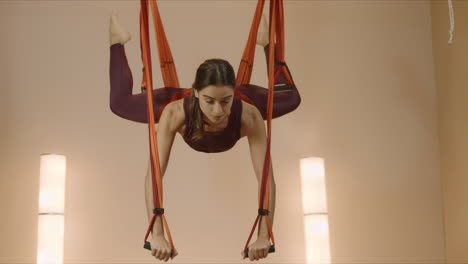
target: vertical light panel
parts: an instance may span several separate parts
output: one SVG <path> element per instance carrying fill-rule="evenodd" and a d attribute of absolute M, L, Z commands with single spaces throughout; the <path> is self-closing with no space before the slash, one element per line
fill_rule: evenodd
<path fill-rule="evenodd" d="M 63 263 L 63 251 L 64 229 L 64 215 L 39 215 L 38 224 L 38 235 L 37 258 L 37 263 L 45 264 L 46 263 Z"/>
<path fill-rule="evenodd" d="M 64 155 L 50 154 L 44 154 L 40 156 L 40 173 L 38 229 L 37 252 L 37 263 L 63 263 L 64 219 L 65 178 L 66 174 L 66 158 Z"/>
<path fill-rule="evenodd" d="M 306 254 L 307 263 L 330 263 L 329 234 L 327 204 L 326 197 L 324 160 L 322 158 L 314 157 L 307 158 L 301 159 L 300 163 L 302 199 L 303 205 Z"/>

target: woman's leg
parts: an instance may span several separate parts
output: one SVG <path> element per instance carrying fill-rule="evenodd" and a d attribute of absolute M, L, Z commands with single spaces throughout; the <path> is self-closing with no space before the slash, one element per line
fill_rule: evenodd
<path fill-rule="evenodd" d="M 297 87 L 294 85 L 287 86 L 288 89 L 275 89 L 284 87 L 283 84 L 287 84 L 286 78 L 282 70 L 280 70 L 279 75 L 275 83 L 273 106 L 273 118 L 276 118 L 291 112 L 299 106 L 301 102 L 301 98 Z M 268 89 L 255 85 L 250 84 L 237 87 L 238 91 L 250 98 L 255 106 L 257 107 L 262 115 L 263 119 L 267 118 Z M 276 55 L 276 44 L 275 47 L 275 61 L 274 65 L 275 73 L 280 64 Z M 269 57 L 269 44 L 264 47 L 267 64 L 268 65 Z M 292 81 L 292 76 L 287 65 L 285 63 L 285 67 Z M 268 72 L 268 66 L 266 71 Z"/>
<path fill-rule="evenodd" d="M 131 34 L 118 22 L 118 15 L 115 10 L 110 18 L 109 31 L 110 53 L 110 107 L 113 113 L 123 118 L 142 123 L 148 123 L 147 110 L 147 94 L 132 94 L 133 84 L 133 80 L 131 71 L 129 67 L 124 48 L 125 43 L 131 40 Z M 181 90 L 180 88 L 161 88 L 157 89 L 153 89 L 153 101 L 155 117 L 155 122 L 158 122 L 158 114 L 160 106 L 164 104 L 173 94 Z"/>
<path fill-rule="evenodd" d="M 110 50 L 110 107 L 113 113 L 123 118 L 137 122 L 144 123 L 148 123 L 147 108 L 147 97 L 146 93 L 136 94 L 132 94 L 133 84 L 132 74 L 125 54 L 124 45 L 118 43 L 111 45 Z M 158 121 L 158 116 L 159 108 L 175 93 L 185 89 L 179 88 L 162 87 L 164 88 L 153 89 L 153 102 L 156 124 Z"/>

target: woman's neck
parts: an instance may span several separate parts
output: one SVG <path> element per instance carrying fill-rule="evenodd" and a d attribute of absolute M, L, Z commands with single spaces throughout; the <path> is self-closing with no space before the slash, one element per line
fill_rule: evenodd
<path fill-rule="evenodd" d="M 203 120 L 205 124 L 205 131 L 211 132 L 215 132 L 224 130 L 227 127 L 229 119 L 229 116 L 227 117 L 221 122 L 217 124 L 216 124 L 207 119 L 206 116 L 203 116 Z"/>

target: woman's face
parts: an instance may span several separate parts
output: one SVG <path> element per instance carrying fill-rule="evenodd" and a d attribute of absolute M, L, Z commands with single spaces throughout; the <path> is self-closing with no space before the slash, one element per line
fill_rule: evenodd
<path fill-rule="evenodd" d="M 194 89 L 195 96 L 199 98 L 200 109 L 206 118 L 209 123 L 216 124 L 222 123 L 224 121 L 229 117 L 234 95 L 234 91 L 232 86 L 220 86 L 210 85 L 198 91 Z"/>

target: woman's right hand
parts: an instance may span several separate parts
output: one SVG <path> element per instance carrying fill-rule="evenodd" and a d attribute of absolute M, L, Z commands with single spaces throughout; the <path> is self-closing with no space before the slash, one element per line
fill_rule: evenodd
<path fill-rule="evenodd" d="M 111 46 L 116 43 L 120 43 L 123 45 L 130 40 L 131 40 L 131 34 L 122 26 L 120 24 L 118 20 L 118 14 L 116 10 L 114 10 L 110 18 L 110 22 L 109 31 L 110 29 L 109 36 L 109 41 Z"/>
<path fill-rule="evenodd" d="M 176 249 L 175 248 L 171 257 L 171 247 L 169 243 L 164 236 L 165 235 L 156 235 L 150 240 L 151 248 L 151 253 L 156 259 L 163 260 L 167 262 L 169 258 L 173 259 L 174 257 L 178 255 L 178 253 Z"/>

